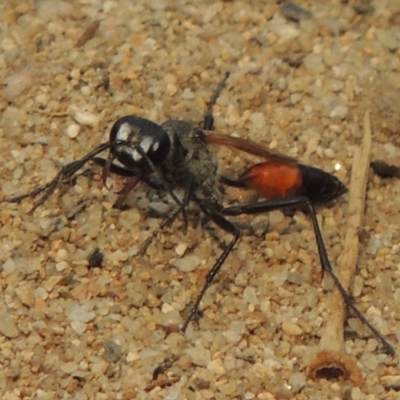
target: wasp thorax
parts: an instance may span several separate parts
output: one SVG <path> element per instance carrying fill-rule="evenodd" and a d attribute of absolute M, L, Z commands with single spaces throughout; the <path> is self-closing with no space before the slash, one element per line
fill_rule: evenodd
<path fill-rule="evenodd" d="M 148 169 L 152 164 L 156 165 L 161 163 L 166 159 L 171 147 L 171 143 L 168 135 L 162 127 L 152 121 L 138 117 L 129 115 L 121 118 L 115 123 L 111 130 L 110 139 L 114 144 L 112 150 L 113 155 L 128 169 Z"/>

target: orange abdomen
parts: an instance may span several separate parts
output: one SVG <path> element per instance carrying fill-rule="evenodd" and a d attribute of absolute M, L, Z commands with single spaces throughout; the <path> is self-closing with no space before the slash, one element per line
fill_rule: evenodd
<path fill-rule="evenodd" d="M 303 177 L 298 165 L 293 163 L 276 163 L 268 161 L 262 163 L 256 164 L 250 167 L 239 180 L 245 184 L 249 188 L 256 190 L 259 194 L 268 199 L 272 199 L 292 197 L 300 194 L 303 183 Z"/>

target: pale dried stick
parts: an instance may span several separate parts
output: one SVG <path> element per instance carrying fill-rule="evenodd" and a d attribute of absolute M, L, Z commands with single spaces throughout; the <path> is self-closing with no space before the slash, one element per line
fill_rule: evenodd
<path fill-rule="evenodd" d="M 362 143 L 360 148 L 356 148 L 354 155 L 349 194 L 349 216 L 345 244 L 341 264 L 338 270 L 339 278 L 344 288 L 348 291 L 353 281 L 357 263 L 360 244 L 359 243 L 358 231 L 362 221 L 365 207 L 365 196 L 369 173 L 371 142 L 371 130 L 368 110 L 364 118 L 364 134 Z M 362 377 L 355 361 L 345 354 L 344 333 L 344 324 L 347 307 L 340 292 L 336 288 L 330 297 L 330 304 L 326 307 L 330 314 L 325 328 L 321 336 L 317 355 L 309 365 L 309 372 L 312 377 L 349 379 L 359 387 L 362 383 Z"/>

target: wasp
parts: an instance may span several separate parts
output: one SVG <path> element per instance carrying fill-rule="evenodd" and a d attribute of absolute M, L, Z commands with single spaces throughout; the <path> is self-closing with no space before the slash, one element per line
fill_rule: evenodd
<path fill-rule="evenodd" d="M 345 193 L 347 189 L 339 179 L 329 173 L 317 168 L 302 164 L 291 158 L 274 152 L 250 140 L 232 136 L 219 134 L 213 131 L 214 119 L 212 113 L 212 109 L 229 75 L 227 72 L 214 92 L 207 109 L 202 128 L 185 121 L 172 119 L 159 124 L 147 119 L 132 115 L 126 115 L 117 120 L 112 127 L 108 141 L 99 145 L 83 157 L 64 166 L 50 182 L 23 195 L 3 200 L 3 202 L 20 202 L 23 198 L 42 196 L 34 205 L 33 209 L 41 205 L 51 196 L 62 181 L 69 179 L 88 162 L 92 160 L 102 166 L 102 179 L 105 186 L 111 173 L 127 178 L 120 194 L 126 194 L 142 182 L 153 188 L 165 191 L 172 197 L 177 207 L 168 217 L 166 221 L 171 222 L 181 213 L 187 225 L 186 207 L 194 202 L 213 223 L 232 237 L 209 271 L 202 287 L 192 305 L 182 327 L 183 332 L 198 312 L 201 300 L 241 236 L 241 232 L 238 226 L 230 221 L 229 217 L 247 214 L 251 215 L 269 212 L 273 210 L 297 207 L 305 209 L 311 217 L 319 254 L 322 274 L 329 273 L 347 305 L 381 342 L 388 353 L 394 354 L 393 348 L 377 329 L 373 327 L 357 307 L 341 283 L 330 263 L 316 216 L 314 204 L 330 202 Z M 236 179 L 218 174 L 218 160 L 210 145 L 220 145 L 239 150 L 262 159 L 262 162 L 251 165 Z M 256 190 L 265 199 L 251 204 L 224 206 L 221 200 L 221 192 L 217 189 L 220 185 Z M 108 149 L 108 155 L 105 159 L 96 156 Z M 180 198 L 176 193 L 179 188 L 183 194 Z"/>

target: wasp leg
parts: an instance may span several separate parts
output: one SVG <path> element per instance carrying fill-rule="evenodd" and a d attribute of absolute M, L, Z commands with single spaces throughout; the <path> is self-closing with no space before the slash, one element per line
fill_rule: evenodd
<path fill-rule="evenodd" d="M 201 301 L 205 293 L 212 283 L 215 277 L 220 270 L 224 262 L 241 236 L 238 228 L 217 211 L 196 199 L 203 212 L 220 228 L 226 232 L 230 233 L 233 237 L 231 241 L 224 250 L 208 273 L 205 282 L 194 303 L 182 327 L 182 331 L 185 331 L 188 325 L 197 313 Z"/>
<path fill-rule="evenodd" d="M 139 252 L 140 254 L 144 254 L 149 246 L 157 235 L 161 231 L 168 225 L 172 224 L 181 212 L 183 216 L 184 224 L 183 229 L 186 230 L 188 225 L 188 220 L 187 216 L 186 209 L 191 199 L 193 192 L 193 187 L 194 179 L 191 175 L 187 180 L 185 187 L 185 192 L 182 201 L 179 205 L 179 207 L 172 212 L 170 214 L 153 233 L 143 244 Z"/>
<path fill-rule="evenodd" d="M 232 187 L 243 188 L 247 188 L 246 184 L 243 182 L 239 180 L 235 180 L 227 177 L 225 176 L 219 176 L 219 180 L 222 184 L 227 185 Z"/>
<path fill-rule="evenodd" d="M 289 207 L 297 207 L 302 206 L 307 208 L 312 220 L 315 236 L 316 238 L 322 273 L 326 272 L 330 275 L 348 307 L 354 312 L 357 317 L 373 334 L 382 344 L 386 353 L 392 355 L 395 353 L 391 345 L 382 335 L 366 318 L 356 306 L 351 297 L 343 286 L 333 269 L 330 263 L 317 219 L 315 209 L 307 197 L 293 197 L 292 198 L 268 200 L 263 201 L 246 205 L 227 207 L 220 211 L 223 214 L 233 216 L 245 214 L 255 214 L 272 211 L 278 209 L 283 209 Z"/>

